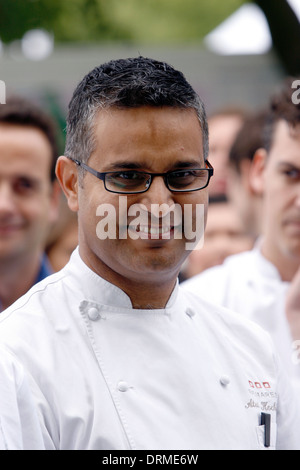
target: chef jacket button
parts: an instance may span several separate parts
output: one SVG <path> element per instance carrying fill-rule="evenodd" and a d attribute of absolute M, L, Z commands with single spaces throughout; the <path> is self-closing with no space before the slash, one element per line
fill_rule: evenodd
<path fill-rule="evenodd" d="M 124 381 L 120 381 L 117 386 L 118 390 L 121 392 L 125 392 L 129 389 L 129 385 Z"/>
<path fill-rule="evenodd" d="M 195 316 L 195 314 L 194 310 L 190 309 L 192 308 L 187 308 L 185 313 L 190 317 L 191 317 L 191 318 Z"/>
<path fill-rule="evenodd" d="M 96 321 L 100 318 L 100 314 L 97 308 L 95 307 L 91 307 L 88 311 L 88 316 L 91 321 Z"/>
<path fill-rule="evenodd" d="M 227 376 L 225 375 L 220 378 L 220 383 L 224 386 L 226 386 L 230 384 L 230 378 Z"/>

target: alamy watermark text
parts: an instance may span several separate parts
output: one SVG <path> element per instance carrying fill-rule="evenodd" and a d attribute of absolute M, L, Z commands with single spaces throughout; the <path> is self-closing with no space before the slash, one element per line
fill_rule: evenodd
<path fill-rule="evenodd" d="M 204 204 L 174 204 L 170 206 L 167 204 L 151 204 L 150 208 L 142 204 L 133 204 L 128 207 L 127 196 L 120 196 L 118 206 L 107 203 L 100 204 L 96 210 L 96 216 L 100 218 L 96 228 L 97 237 L 101 240 L 110 239 L 129 239 L 136 240 L 140 239 L 157 240 L 184 239 L 186 242 L 185 246 L 186 250 L 198 249 L 202 248 L 204 239 L 205 217 L 205 211 Z"/>
<path fill-rule="evenodd" d="M 292 100 L 293 104 L 298 105 L 300 104 L 300 80 L 294 80 L 292 84 L 292 89 L 293 89 L 297 90 L 293 92 L 292 96 Z"/>

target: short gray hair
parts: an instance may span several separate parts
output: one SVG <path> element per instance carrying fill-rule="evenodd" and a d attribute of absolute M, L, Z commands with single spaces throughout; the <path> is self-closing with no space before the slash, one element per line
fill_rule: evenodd
<path fill-rule="evenodd" d="M 69 106 L 69 111 L 67 119 L 67 130 L 65 156 L 87 163 L 90 156 L 95 149 L 94 129 L 95 117 L 100 110 L 108 108 L 135 108 L 144 106 L 163 107 L 163 106 L 190 109 L 194 109 L 197 114 L 202 131 L 204 157 L 206 161 L 208 154 L 208 124 L 204 104 L 198 95 L 187 81 L 182 73 L 166 63 L 142 57 L 114 60 L 96 67 L 84 77 L 75 90 Z"/>

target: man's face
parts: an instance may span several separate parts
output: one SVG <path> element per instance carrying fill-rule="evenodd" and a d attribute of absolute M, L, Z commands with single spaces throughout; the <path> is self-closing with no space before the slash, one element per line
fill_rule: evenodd
<path fill-rule="evenodd" d="M 181 209 L 183 218 L 185 203 L 192 207 L 191 224 L 195 224 L 196 204 L 204 204 L 206 213 L 208 195 L 206 189 L 194 192 L 178 194 L 170 192 L 165 185 L 162 177 L 155 177 L 149 190 L 145 193 L 128 195 L 120 201 L 120 195 L 106 191 L 103 182 L 87 172 L 78 188 L 78 205 L 80 253 L 84 260 L 99 274 L 106 277 L 113 273 L 119 277 L 140 282 L 174 277 L 179 272 L 181 264 L 188 254 L 186 247 L 187 240 L 183 234 L 175 237 L 176 229 L 172 228 L 164 234 L 153 238 L 149 233 L 139 231 L 137 239 L 131 237 L 128 228 L 138 214 L 129 216 L 130 208 L 143 206 L 143 212 L 147 212 L 147 219 L 153 216 L 154 226 L 158 231 L 164 223 L 164 218 L 175 204 Z M 160 173 L 181 169 L 204 168 L 202 133 L 195 111 L 178 109 L 142 107 L 143 108 L 120 110 L 112 109 L 101 111 L 96 118 L 94 133 L 96 141 L 96 149 L 88 161 L 88 165 L 100 172 L 119 171 L 135 169 L 152 173 Z M 99 216 L 99 206 L 108 204 L 116 209 L 117 238 L 113 239 L 100 240 L 96 233 Z M 155 213 L 155 207 L 164 205 L 164 214 Z M 124 216 L 129 217 L 125 227 Z"/>
<path fill-rule="evenodd" d="M 49 221 L 55 216 L 51 204 L 51 196 L 52 186 L 50 180 L 51 149 L 47 139 L 42 132 L 35 128 L 8 124 L 0 124 L 0 260 L 17 258 L 21 256 L 43 250 Z"/>
<path fill-rule="evenodd" d="M 209 159 L 214 169 L 214 177 L 210 189 L 210 194 L 213 195 L 226 194 L 228 189 L 228 166 L 230 149 L 238 132 L 242 125 L 242 118 L 237 115 L 217 115 L 209 119 L 208 123 L 209 125 L 209 138 L 210 142 Z"/>
<path fill-rule="evenodd" d="M 269 245 L 275 258 L 277 253 L 298 263 L 300 262 L 300 124 L 294 130 L 284 121 L 280 121 L 277 125 L 274 135 L 272 147 L 267 158 L 264 173 L 264 188 L 266 227 L 266 243 Z"/>

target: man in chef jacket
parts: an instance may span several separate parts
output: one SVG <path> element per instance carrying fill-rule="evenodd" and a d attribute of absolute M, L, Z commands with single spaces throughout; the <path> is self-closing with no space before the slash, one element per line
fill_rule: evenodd
<path fill-rule="evenodd" d="M 4 349 L 0 348 L 0 412 L 0 450 L 22 450 L 28 448 L 35 450 L 44 450 L 43 438 L 38 418 L 38 411 L 33 399 L 27 379 L 22 366 L 18 362 L 13 356 Z"/>
<path fill-rule="evenodd" d="M 298 299 L 298 313 L 295 313 L 299 288 L 300 251 L 300 102 L 299 96 L 300 81 L 290 77 L 284 83 L 282 87 L 271 99 L 264 132 L 264 147 L 256 151 L 251 170 L 251 183 L 255 192 L 261 194 L 262 204 L 263 233 L 253 250 L 227 258 L 223 265 L 208 270 L 188 280 L 183 287 L 217 303 L 240 313 L 259 324 L 270 333 L 287 371 L 298 390 L 300 386 L 299 335 L 300 331 L 298 318 L 300 307 Z"/>
<path fill-rule="evenodd" d="M 181 73 L 167 64 L 148 58 L 139 57 L 112 61 L 95 68 L 78 84 L 69 107 L 65 155 L 58 160 L 57 176 L 67 197 L 69 207 L 78 214 L 79 246 L 64 269 L 36 285 L 0 317 L 0 341 L 22 364 L 37 407 L 45 449 L 160 450 L 239 449 L 300 449 L 300 422 L 296 401 L 267 334 L 258 326 L 181 288 L 176 281 L 181 265 L 203 234 L 208 202 L 208 186 L 213 170 L 208 160 L 208 133 L 204 107 L 199 97 Z"/>

